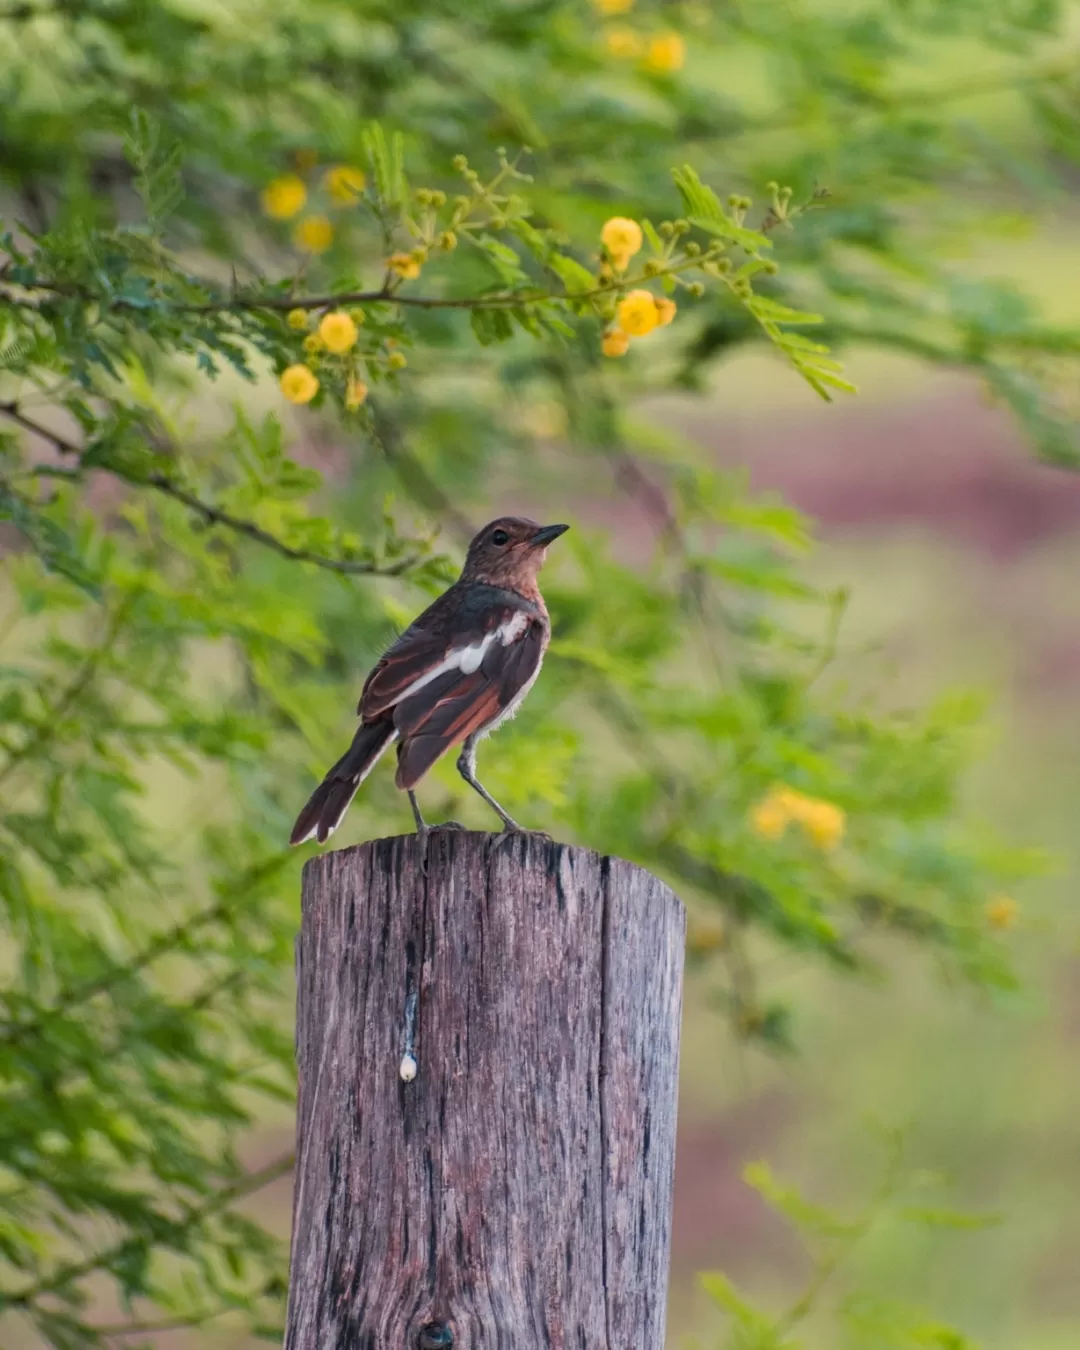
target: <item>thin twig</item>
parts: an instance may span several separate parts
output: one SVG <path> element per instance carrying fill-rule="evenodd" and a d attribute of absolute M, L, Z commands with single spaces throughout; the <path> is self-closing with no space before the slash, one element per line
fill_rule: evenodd
<path fill-rule="evenodd" d="M 128 980 L 166 953 L 171 952 L 200 930 L 227 917 L 250 893 L 254 888 L 289 860 L 290 854 L 277 854 L 248 870 L 244 878 L 231 889 L 229 899 L 216 901 L 150 939 L 144 948 L 128 961 L 114 964 L 97 976 L 67 990 L 61 998 L 40 1012 L 32 1021 L 10 1023 L 0 1030 L 0 1046 L 7 1047 L 21 1043 L 42 1031 L 49 1019 L 65 1013 Z"/>
<path fill-rule="evenodd" d="M 199 1327 L 236 1309 L 223 1307 L 201 1313 L 156 1320 L 136 1321 L 123 1324 L 107 1325 L 91 1325 L 86 1328 L 93 1335 L 107 1339 L 122 1339 L 129 1336 L 162 1333 Z"/>
<path fill-rule="evenodd" d="M 355 560 L 335 559 L 291 546 L 249 521 L 238 518 L 220 508 L 212 506 L 161 474 L 152 474 L 142 478 L 124 478 L 133 485 L 149 487 L 176 500 L 201 517 L 208 525 L 225 527 L 252 540 L 290 560 L 308 563 L 322 569 L 344 575 L 363 575 L 389 577 L 397 577 L 412 569 L 421 561 L 418 555 L 409 555 L 389 565 Z"/>
<path fill-rule="evenodd" d="M 127 1238 L 81 1261 L 68 1263 L 46 1277 L 13 1294 L 0 1294 L 0 1307 L 29 1308 L 44 1294 L 52 1293 L 109 1265 L 118 1259 L 147 1245 L 149 1236 Z M 219 1190 L 200 1206 L 185 1206 L 183 1213 L 173 1226 L 176 1234 L 194 1227 L 202 1221 L 222 1211 L 235 1201 L 246 1197 L 290 1172 L 293 1168 L 295 1155 L 291 1151 L 258 1170 L 247 1173 L 229 1185 Z"/>
<path fill-rule="evenodd" d="M 884 1177 L 864 1211 L 851 1227 L 845 1239 L 837 1245 L 831 1255 L 818 1263 L 806 1286 L 802 1292 L 772 1326 L 771 1331 L 778 1344 L 801 1321 L 811 1312 L 820 1294 L 874 1226 L 896 1191 L 903 1154 L 902 1145 L 896 1141 L 891 1150 Z"/>
<path fill-rule="evenodd" d="M 72 680 L 52 705 L 48 707 L 32 733 L 18 748 L 13 750 L 0 770 L 0 784 L 4 783 L 18 765 L 34 754 L 54 736 L 59 718 L 80 698 L 95 677 L 103 660 L 109 653 L 117 639 L 132 602 L 129 600 L 120 606 L 110 618 L 102 641 L 86 656 Z"/>
<path fill-rule="evenodd" d="M 352 290 L 314 295 L 239 296 L 200 302 L 180 302 L 163 298 L 155 302 L 159 307 L 174 313 L 209 314 L 265 311 L 286 312 L 295 309 L 312 310 L 368 303 L 386 303 L 424 309 L 498 310 L 551 300 L 578 303 L 595 299 L 650 282 L 664 276 L 695 270 L 701 266 L 703 256 L 695 256 L 636 276 L 615 278 L 578 293 L 558 293 L 535 287 L 521 292 L 500 292 L 477 296 L 441 297 L 410 295 L 385 285 L 376 290 Z M 22 284 L 25 290 L 47 292 L 99 305 L 104 309 L 145 311 L 148 305 L 123 298 L 100 295 L 80 285 L 42 278 Z"/>
<path fill-rule="evenodd" d="M 290 560 L 306 563 L 337 574 L 397 577 L 412 569 L 421 561 L 419 555 L 410 555 L 394 563 L 384 564 L 358 560 L 336 559 L 290 545 L 250 521 L 235 516 L 221 508 L 212 505 L 163 474 L 157 473 L 135 476 L 122 472 L 106 462 L 94 465 L 133 487 L 146 487 L 172 498 L 203 519 L 207 525 L 223 527 L 252 540 Z M 0 403 L 0 413 L 30 432 L 48 441 L 62 454 L 79 457 L 84 453 L 84 448 L 26 416 L 15 402 Z M 37 470 L 40 476 L 52 476 L 68 479 L 77 478 L 80 472 L 43 466 Z"/>

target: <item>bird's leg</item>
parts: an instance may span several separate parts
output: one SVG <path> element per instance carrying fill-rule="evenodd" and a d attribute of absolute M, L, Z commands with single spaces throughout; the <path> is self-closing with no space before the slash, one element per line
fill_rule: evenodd
<path fill-rule="evenodd" d="M 466 830 L 465 826 L 458 822 L 451 820 L 438 825 L 430 826 L 423 819 L 416 794 L 414 790 L 408 788 L 407 793 L 414 818 L 417 834 L 423 836 L 433 830 L 447 829 L 452 830 Z"/>
<path fill-rule="evenodd" d="M 463 778 L 495 811 L 503 821 L 504 831 L 518 833 L 525 832 L 480 783 L 475 776 L 476 736 L 471 736 L 466 740 L 457 762 L 457 767 Z"/>
<path fill-rule="evenodd" d="M 419 806 L 415 791 L 409 789 L 407 793 L 412 811 L 418 835 L 422 835 L 426 834 L 429 828 L 423 818 Z"/>

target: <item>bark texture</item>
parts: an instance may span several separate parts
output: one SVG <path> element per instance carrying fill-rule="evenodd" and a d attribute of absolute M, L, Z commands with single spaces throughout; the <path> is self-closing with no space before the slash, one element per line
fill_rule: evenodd
<path fill-rule="evenodd" d="M 680 902 L 662 882 L 629 863 L 533 837 L 435 832 L 424 846 L 415 836 L 387 839 L 315 858 L 305 867 L 298 958 L 298 1156 L 286 1350 L 662 1350 L 669 1254 L 685 916 Z M 405 1082 L 401 1069 L 406 1055 L 415 1057 L 416 1076 Z"/>

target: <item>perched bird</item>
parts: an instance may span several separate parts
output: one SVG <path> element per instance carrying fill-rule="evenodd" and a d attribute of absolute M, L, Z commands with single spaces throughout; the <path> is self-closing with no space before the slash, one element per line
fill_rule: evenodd
<path fill-rule="evenodd" d="M 549 544 L 569 528 L 562 523 L 543 527 L 527 518 L 505 517 L 489 523 L 472 539 L 460 578 L 410 625 L 379 661 L 366 680 L 358 707 L 361 723 L 349 749 L 332 768 L 299 815 L 289 841 L 295 845 L 313 838 L 323 844 L 338 826 L 360 785 L 389 746 L 397 745 L 396 785 L 407 792 L 419 833 L 427 830 L 413 789 L 446 750 L 463 743 L 457 766 L 462 776 L 500 816 L 507 831 L 521 828 L 475 778 L 476 743 L 515 712 L 536 679 L 550 638 L 550 619 L 536 581 Z"/>

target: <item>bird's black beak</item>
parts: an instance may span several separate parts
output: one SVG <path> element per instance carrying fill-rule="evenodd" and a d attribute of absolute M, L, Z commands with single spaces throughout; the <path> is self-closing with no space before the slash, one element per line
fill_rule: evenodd
<path fill-rule="evenodd" d="M 566 524 L 553 524 L 541 528 L 531 538 L 529 542 L 532 546 L 539 547 L 545 546 L 566 532 L 570 527 Z"/>

